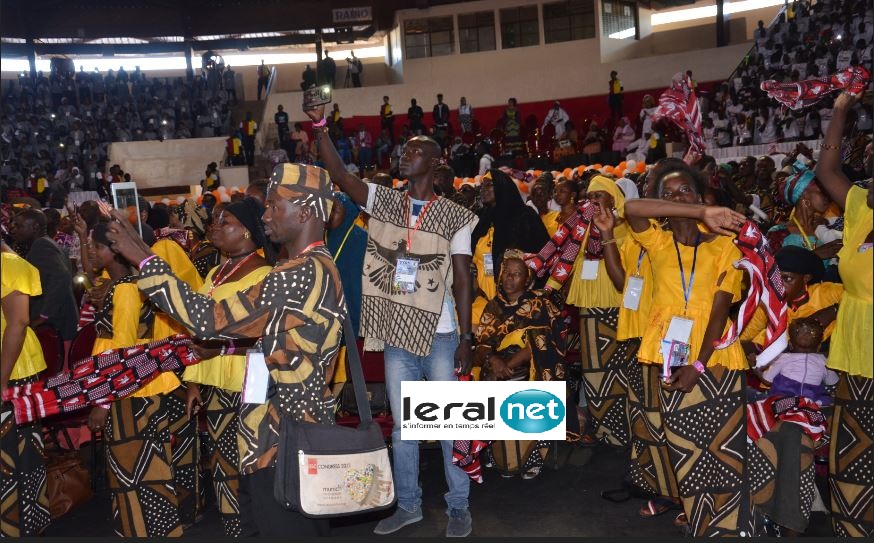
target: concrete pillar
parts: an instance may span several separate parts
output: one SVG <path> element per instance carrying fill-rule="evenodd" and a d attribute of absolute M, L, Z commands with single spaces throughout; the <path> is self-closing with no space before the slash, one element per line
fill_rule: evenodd
<path fill-rule="evenodd" d="M 724 0 L 716 0 L 716 6 L 717 10 L 716 17 L 716 36 L 717 40 L 716 47 L 722 47 L 728 45 L 728 40 L 727 23 L 724 10 Z"/>

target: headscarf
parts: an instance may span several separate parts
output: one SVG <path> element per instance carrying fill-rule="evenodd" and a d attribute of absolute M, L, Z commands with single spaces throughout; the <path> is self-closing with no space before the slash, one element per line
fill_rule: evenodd
<path fill-rule="evenodd" d="M 802 247 L 794 246 L 783 246 L 775 255 L 776 262 L 781 271 L 806 275 L 811 274 L 812 278 L 809 284 L 813 284 L 822 281 L 825 272 L 822 260 L 811 251 Z"/>
<path fill-rule="evenodd" d="M 314 165 L 282 163 L 274 168 L 268 190 L 275 190 L 279 195 L 293 203 L 313 207 L 318 218 L 327 223 L 333 201 L 330 176 L 326 170 Z"/>
<path fill-rule="evenodd" d="M 207 210 L 202 207 L 196 205 L 192 200 L 186 199 L 183 204 L 179 205 L 176 210 L 184 229 L 190 229 L 194 230 L 198 237 L 202 238 L 205 233 L 205 225 L 209 216 Z"/>
<path fill-rule="evenodd" d="M 623 194 L 626 201 L 628 200 L 637 199 L 640 197 L 637 185 L 630 179 L 625 177 L 622 177 L 616 181 L 616 185 L 620 188 Z"/>
<path fill-rule="evenodd" d="M 602 191 L 610 194 L 614 201 L 614 206 L 621 217 L 624 213 L 625 197 L 623 193 L 614 181 L 602 175 L 597 175 L 591 179 L 587 191 L 590 192 Z"/>
<path fill-rule="evenodd" d="M 508 175 L 497 169 L 490 169 L 486 175 L 490 175 L 495 193 L 495 202 L 493 207 L 484 207 L 477 212 L 479 220 L 472 234 L 471 244 L 474 248 L 481 237 L 486 235 L 491 227 L 494 227 L 492 253 L 494 269 L 499 271 L 506 249 L 516 248 L 531 253 L 539 251 L 549 240 L 549 235 L 538 213 L 522 201 L 517 188 Z"/>
<path fill-rule="evenodd" d="M 240 222 L 250 233 L 257 248 L 264 248 L 265 258 L 271 263 L 275 261 L 275 253 L 271 244 L 268 240 L 264 230 L 264 226 L 262 220 L 264 209 L 258 201 L 251 197 L 247 197 L 242 200 L 230 204 L 225 207 L 222 213 L 229 213 L 236 217 Z"/>
<path fill-rule="evenodd" d="M 813 170 L 805 168 L 800 171 L 796 171 L 785 179 L 783 187 L 782 193 L 788 205 L 795 206 L 798 202 L 806 189 L 815 180 L 815 174 Z"/>

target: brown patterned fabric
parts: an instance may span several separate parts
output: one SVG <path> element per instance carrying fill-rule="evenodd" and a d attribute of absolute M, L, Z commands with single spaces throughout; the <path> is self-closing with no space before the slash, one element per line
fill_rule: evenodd
<path fill-rule="evenodd" d="M 46 482 L 46 462 L 41 424 L 32 422 L 20 425 L 15 423 L 11 402 L 3 402 L 0 413 L 0 492 L 2 499 L 2 511 L 0 511 L 0 533 L 4 537 L 30 537 L 40 535 L 51 522 Z M 37 375 L 22 379 L 9 381 L 10 386 L 23 385 L 37 380 Z"/>
<path fill-rule="evenodd" d="M 200 457 L 200 445 L 198 437 L 196 417 L 189 417 L 186 412 L 187 385 L 183 384 L 166 396 L 165 401 L 167 405 L 169 430 L 171 434 L 172 465 L 174 486 L 177 496 L 180 518 L 183 525 L 193 524 L 203 508 L 203 492 L 201 488 L 198 468 Z"/>
<path fill-rule="evenodd" d="M 580 308 L 581 363 L 584 391 L 596 438 L 603 440 L 612 445 L 623 446 L 628 445 L 630 437 L 627 407 L 628 381 L 626 373 L 631 365 L 636 363 L 637 344 L 617 341 L 619 308 Z"/>
<path fill-rule="evenodd" d="M 631 482 L 643 491 L 655 496 L 680 497 L 673 466 L 670 460 L 660 406 L 660 386 L 659 365 L 640 364 L 635 361 L 628 367 L 628 401 L 631 447 L 631 462 L 628 476 Z M 640 346 L 638 339 L 628 340 Z M 630 348 L 636 351 L 637 345 Z"/>
<path fill-rule="evenodd" d="M 431 203 L 415 234 L 410 234 L 413 247 L 408 247 L 408 208 L 407 195 L 381 186 L 377 185 L 368 226 L 369 235 L 364 261 L 360 336 L 375 338 L 419 356 L 425 356 L 429 353 L 442 309 L 445 293 L 452 285 L 450 243 L 454 234 L 466 226 L 471 228 L 478 222 L 475 214 L 445 198 L 438 198 Z M 416 291 L 409 294 L 396 291 L 394 284 L 394 276 L 397 259 L 405 255 L 419 260 Z"/>
<path fill-rule="evenodd" d="M 140 269 L 139 287 L 161 309 L 191 330 L 197 337 L 207 339 L 262 338 L 262 347 L 275 389 L 274 393 L 264 405 L 244 404 L 240 412 L 240 436 L 241 472 L 245 474 L 274 465 L 281 415 L 300 421 L 334 424 L 333 414 L 335 401 L 326 384 L 339 350 L 346 310 L 339 273 L 325 246 L 318 246 L 306 253 L 278 263 L 262 282 L 228 299 L 217 301 L 192 291 L 188 285 L 173 276 L 167 263 L 155 257 Z"/>
<path fill-rule="evenodd" d="M 316 210 L 317 217 L 324 222 L 327 222 L 331 209 L 332 200 L 331 181 L 327 171 L 317 166 L 294 163 L 283 163 L 278 165 L 273 169 L 269 190 L 275 190 L 280 196 L 297 204 L 311 206 Z"/>
<path fill-rule="evenodd" d="M 874 477 L 871 472 L 874 467 L 874 429 L 874 379 L 851 375 L 840 371 L 840 379 L 835 395 L 835 408 L 832 420 L 829 459 L 832 522 L 835 535 L 853 537 L 870 537 L 874 532 Z"/>
<path fill-rule="evenodd" d="M 693 534 L 698 537 L 731 536 L 750 536 L 753 532 L 748 483 L 746 424 L 744 391 L 745 387 L 745 373 L 738 370 L 728 370 L 722 365 L 710 365 L 701 375 L 691 392 L 660 390 L 660 402 L 670 457 L 679 487 L 679 495 Z"/>
<path fill-rule="evenodd" d="M 183 532 L 179 511 L 179 504 L 174 484 L 167 394 L 147 397 L 128 397 L 112 402 L 103 435 L 106 442 L 107 485 L 111 494 L 112 520 L 116 534 L 123 537 L 170 537 L 181 536 Z"/>
<path fill-rule="evenodd" d="M 238 411 L 240 407 L 241 393 L 210 386 L 201 386 L 207 422 L 208 448 L 210 455 L 208 461 L 219 514 L 223 524 L 225 535 L 229 537 L 240 537 L 241 533 L 239 494 L 241 479 L 239 468 L 239 451 L 237 442 L 239 426 Z"/>

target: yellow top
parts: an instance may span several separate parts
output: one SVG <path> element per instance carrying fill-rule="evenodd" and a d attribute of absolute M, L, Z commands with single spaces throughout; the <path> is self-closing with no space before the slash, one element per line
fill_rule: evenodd
<path fill-rule="evenodd" d="M 720 236 L 699 245 L 696 265 L 687 309 L 685 305 L 679 265 L 672 234 L 654 225 L 643 233 L 631 233 L 650 255 L 653 278 L 653 298 L 648 321 L 638 355 L 639 361 L 647 363 L 662 363 L 661 342 L 673 317 L 678 316 L 693 320 L 690 344 L 689 362 L 696 360 L 700 351 L 716 293 L 721 290 L 731 294 L 733 303 L 741 299 L 742 272 L 732 265 L 742 256 L 730 237 Z M 735 341 L 727 348 L 713 352 L 708 365 L 718 364 L 733 370 L 745 370 L 748 365 L 739 341 Z M 694 247 L 678 244 L 688 288 L 692 269 Z"/>
<path fill-rule="evenodd" d="M 561 224 L 558 221 L 560 215 L 560 211 L 550 211 L 540 217 L 551 239 Z"/>
<path fill-rule="evenodd" d="M 840 303 L 844 288 L 841 284 L 827 282 L 810 285 L 808 288 L 809 300 L 796 309 L 788 308 L 787 316 L 790 323 L 794 320 L 808 317 L 822 309 Z M 750 321 L 744 329 L 739 338 L 743 341 L 751 341 L 760 346 L 764 344 L 766 334 L 767 318 L 764 311 L 760 305 Z M 833 321 L 824 329 L 823 341 L 830 339 L 837 321 Z"/>
<path fill-rule="evenodd" d="M 141 308 L 144 301 L 135 283 L 122 283 L 115 286 L 112 301 L 112 338 L 97 338 L 92 349 L 92 356 L 108 350 L 126 347 L 148 342 L 151 338 L 140 338 L 138 332 Z M 180 382 L 173 372 L 161 372 L 157 377 L 131 396 L 136 397 L 147 397 L 171 392 L 179 386 Z"/>
<path fill-rule="evenodd" d="M 844 218 L 843 247 L 838 254 L 840 275 L 843 280 L 844 291 L 840 304 L 835 329 L 833 333 L 828 361 L 829 368 L 872 379 L 872 366 L 874 326 L 872 319 L 874 296 L 872 291 L 874 256 L 874 249 L 864 243 L 874 224 L 874 216 L 871 208 L 867 207 L 867 190 L 853 186 L 847 195 Z"/>
<path fill-rule="evenodd" d="M 637 240 L 628 235 L 619 250 L 625 274 L 627 288 L 629 278 L 636 274 L 642 277 L 644 282 L 639 305 L 637 311 L 624 308 L 620 302 L 617 330 L 617 340 L 621 341 L 633 338 L 640 338 L 644 335 L 652 302 L 652 293 L 654 280 L 652 274 L 652 267 L 649 256 Z"/>
<path fill-rule="evenodd" d="M 152 251 L 170 265 L 171 270 L 177 277 L 190 285 L 193 290 L 198 290 L 204 282 L 187 254 L 178 243 L 170 239 L 162 239 L 153 244 Z M 159 310 L 155 315 L 152 337 L 155 341 L 177 334 L 188 334 L 186 328 Z"/>
<path fill-rule="evenodd" d="M 616 290 L 607 273 L 605 261 L 601 259 L 598 263 L 598 270 L 596 280 L 586 280 L 581 278 L 583 267 L 585 243 L 584 242 L 577 257 L 572 270 L 567 298 L 567 303 L 578 307 L 593 308 L 608 308 L 619 307 L 622 303 L 622 294 Z M 625 240 L 628 239 L 628 228 L 624 223 L 614 228 L 614 235 L 617 244 L 617 248 L 621 251 Z"/>
<path fill-rule="evenodd" d="M 245 352 L 238 354 L 215 357 L 186 368 L 183 375 L 183 381 L 192 382 L 218 387 L 228 391 L 238 392 L 242 390 L 242 386 L 245 373 L 246 361 Z M 262 281 L 272 268 L 268 266 L 262 266 L 255 269 L 239 280 L 220 284 L 211 294 L 211 298 L 218 301 L 227 299 L 238 293 L 243 292 Z M 204 283 L 198 291 L 202 294 L 208 294 L 213 285 L 213 278 L 219 267 L 215 267 L 210 271 Z"/>
<path fill-rule="evenodd" d="M 472 308 L 472 318 L 471 322 L 474 327 L 478 326 L 483 311 L 488 302 L 497 294 L 497 284 L 494 276 L 487 276 L 485 272 L 485 254 L 491 254 L 494 232 L 494 227 L 490 227 L 486 235 L 480 238 L 474 248 L 473 261 L 477 271 L 477 286 L 485 295 L 479 294 L 475 292 Z M 500 271 L 492 269 L 494 274 Z"/>
<path fill-rule="evenodd" d="M 2 265 L 0 271 L 0 298 L 4 298 L 8 295 L 16 291 L 29 296 L 40 296 L 42 292 L 39 273 L 37 269 L 17 254 L 9 252 L 2 252 Z M 34 331 L 28 325 L 21 351 L 13 367 L 10 378 L 16 380 L 36 375 L 47 367 L 44 358 L 41 345 Z M 0 339 L 5 334 L 6 326 L 6 317 L 0 310 Z"/>

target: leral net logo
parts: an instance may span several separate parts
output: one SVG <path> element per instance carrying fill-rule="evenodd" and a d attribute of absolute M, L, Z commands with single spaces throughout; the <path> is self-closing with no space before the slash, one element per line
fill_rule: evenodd
<path fill-rule="evenodd" d="M 401 416 L 401 440 L 463 440 L 564 439 L 566 414 L 564 381 L 546 382 L 444 382 L 404 381 L 402 385 L 402 403 L 400 411 L 395 416 Z"/>

